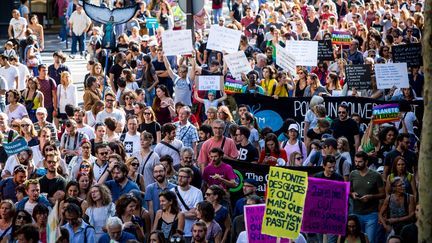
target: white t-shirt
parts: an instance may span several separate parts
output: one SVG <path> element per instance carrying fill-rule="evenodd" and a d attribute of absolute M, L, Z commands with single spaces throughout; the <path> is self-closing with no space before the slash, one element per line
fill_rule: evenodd
<path fill-rule="evenodd" d="M 74 11 L 70 17 L 69 20 L 70 23 L 72 23 L 72 30 L 75 35 L 79 36 L 83 34 L 86 28 L 91 22 L 90 18 L 86 15 L 84 11 L 81 11 L 81 13 L 78 13 L 78 11 Z"/>
<path fill-rule="evenodd" d="M 24 206 L 24 210 L 26 211 L 32 215 L 34 207 L 38 204 L 38 202 L 34 203 L 32 203 L 29 201 L 27 201 Z"/>
<path fill-rule="evenodd" d="M 81 128 L 77 128 L 77 131 L 81 132 L 85 134 L 90 138 L 88 139 L 94 139 L 95 137 L 94 129 L 88 125 L 84 124 L 82 125 L 85 125 Z"/>
<path fill-rule="evenodd" d="M 193 186 L 192 185 L 188 191 L 182 191 L 180 187 L 178 185 L 177 187 L 180 195 L 185 203 L 189 208 L 190 209 L 195 208 L 198 203 L 202 201 L 203 201 L 203 196 L 202 191 L 197 188 Z M 192 231 L 191 233 L 192 226 L 196 219 L 185 219 L 184 234 L 185 237 L 191 237 L 192 235 Z M 178 204 L 182 212 L 186 212 L 188 211 L 184 206 L 180 199 L 177 197 Z M 175 188 L 172 188 L 171 191 L 175 192 Z"/>
<path fill-rule="evenodd" d="M 75 85 L 71 84 L 69 84 L 66 88 L 61 84 L 57 86 L 57 98 L 59 106 L 59 112 L 61 113 L 65 113 L 65 108 L 67 104 L 71 104 L 75 106 L 78 106 L 77 97 L 76 92 L 77 94 L 77 89 Z"/>
<path fill-rule="evenodd" d="M 10 105 L 7 105 L 6 107 L 6 111 L 5 113 L 7 114 L 9 121 L 10 122 L 11 122 L 15 119 L 21 119 L 25 116 L 28 116 L 28 113 L 24 105 L 20 104 L 18 104 L 17 108 L 13 111 L 11 113 L 10 109 L 9 111 Z"/>
<path fill-rule="evenodd" d="M 14 38 L 17 39 L 25 39 L 25 29 L 27 25 L 27 22 L 25 18 L 21 17 L 19 17 L 19 19 L 12 18 L 10 21 L 9 25 L 11 25 L 13 29 Z"/>
<path fill-rule="evenodd" d="M 135 135 L 131 135 L 128 133 L 125 134 L 125 137 L 123 141 L 124 148 L 127 155 L 130 156 L 135 152 L 139 152 L 141 148 L 140 145 L 140 133 L 137 132 Z"/>
<path fill-rule="evenodd" d="M 161 143 L 158 143 L 154 149 L 154 153 L 155 152 L 161 157 L 165 155 L 170 155 L 173 159 L 173 166 L 180 164 L 180 154 L 171 148 Z M 180 140 L 176 139 L 169 144 L 174 147 L 179 151 L 182 149 L 183 145 L 183 144 Z"/>
<path fill-rule="evenodd" d="M 17 68 L 13 66 L 8 67 L 10 68 L 1 67 L 0 70 L 0 75 L 4 77 L 6 79 L 7 85 L 7 90 L 15 89 L 17 88 L 16 85 L 15 80 L 17 77 L 19 81 L 19 72 Z"/>
<path fill-rule="evenodd" d="M 7 83 L 6 79 L 1 75 L 0 76 L 0 90 L 8 90 Z M 0 95 L 0 102 L 4 104 L 6 103 L 5 100 L 5 95 Z"/>
<path fill-rule="evenodd" d="M 17 64 L 19 65 L 15 67 L 18 69 L 19 77 L 18 86 L 18 90 L 24 90 L 26 87 L 26 81 L 28 76 L 30 76 L 30 73 L 28 69 L 24 64 L 20 63 Z"/>

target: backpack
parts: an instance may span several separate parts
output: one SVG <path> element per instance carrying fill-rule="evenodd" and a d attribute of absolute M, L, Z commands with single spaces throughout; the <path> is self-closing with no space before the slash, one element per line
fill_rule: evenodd
<path fill-rule="evenodd" d="M 338 168 L 341 176 L 343 177 L 344 176 L 343 173 L 343 164 L 345 163 L 346 159 L 346 158 L 341 155 L 339 160 L 339 164 Z M 350 164 L 350 172 L 353 171 L 353 166 L 354 165 Z"/>
<path fill-rule="evenodd" d="M 303 155 L 303 151 L 302 144 L 303 144 L 301 140 L 299 138 L 297 141 L 299 148 L 300 153 Z M 288 140 L 285 140 L 282 144 L 282 148 L 284 149 L 288 142 Z"/>

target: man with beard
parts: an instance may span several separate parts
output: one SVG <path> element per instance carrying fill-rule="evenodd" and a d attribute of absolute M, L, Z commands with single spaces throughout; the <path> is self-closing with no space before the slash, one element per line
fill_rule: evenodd
<path fill-rule="evenodd" d="M 84 221 L 82 218 L 81 208 L 77 205 L 71 202 L 64 210 L 64 219 L 68 222 L 64 227 L 68 230 L 70 242 L 74 242 L 95 243 L 95 229 Z"/>
<path fill-rule="evenodd" d="M 52 152 L 46 154 L 44 161 L 47 170 L 47 174 L 43 176 L 40 180 L 41 189 L 41 193 L 46 193 L 49 201 L 54 205 L 57 200 L 62 200 L 65 195 L 66 180 L 60 175 L 57 172 L 60 160 L 59 156 Z"/>
<path fill-rule="evenodd" d="M 40 194 L 40 187 L 39 180 L 33 179 L 29 180 L 28 180 L 24 183 L 27 196 L 17 203 L 16 208 L 17 210 L 21 210 L 23 209 L 32 215 L 34 207 L 39 203 L 43 204 L 49 208 L 51 207 L 50 202 L 44 196 Z"/>
<path fill-rule="evenodd" d="M 192 227 L 192 233 L 193 243 L 207 243 L 206 237 L 207 231 L 207 227 L 205 223 L 201 221 L 197 221 L 199 222 L 194 223 Z"/>
<path fill-rule="evenodd" d="M 123 163 L 119 163 L 114 165 L 111 173 L 113 180 L 110 180 L 105 183 L 108 188 L 110 189 L 112 196 L 112 201 L 114 202 L 122 195 L 129 192 L 134 189 L 139 190 L 139 188 L 137 184 L 129 179 L 128 180 L 127 174 L 128 176 L 128 170 L 127 166 Z"/>
<path fill-rule="evenodd" d="M 192 237 L 192 225 L 196 220 L 196 216 L 195 207 L 199 202 L 203 201 L 203 197 L 202 193 L 199 189 L 195 187 L 190 185 L 194 173 L 191 168 L 185 167 L 179 169 L 178 176 L 178 186 L 170 190 L 176 193 L 179 206 L 182 212 L 184 213 L 185 217 L 184 236 L 189 243 Z"/>
<path fill-rule="evenodd" d="M 202 182 L 202 178 L 200 169 L 193 164 L 194 153 L 192 148 L 186 147 L 184 147 L 180 152 L 180 158 L 181 156 L 180 164 L 174 166 L 174 169 L 177 171 L 182 168 L 190 168 L 193 172 L 192 180 L 190 184 L 195 187 L 200 188 L 201 188 Z"/>
<path fill-rule="evenodd" d="M 27 179 L 28 172 L 27 171 L 25 167 L 21 165 L 16 165 L 13 171 L 13 177 L 10 177 L 6 179 L 0 181 L 0 197 L 2 200 L 9 199 L 13 201 L 15 203 L 17 202 L 16 193 L 16 187 L 23 184 Z"/>
<path fill-rule="evenodd" d="M 77 125 L 77 131 L 87 135 L 88 136 L 90 140 L 95 138 L 95 132 L 93 128 L 86 124 L 84 124 L 83 119 L 85 116 L 85 112 L 82 108 L 78 107 L 77 106 L 74 110 L 74 120 L 76 121 Z"/>
<path fill-rule="evenodd" d="M 62 136 L 60 140 L 60 150 L 67 164 L 69 164 L 70 160 L 75 156 L 79 155 L 80 153 L 79 148 L 80 150 L 80 145 L 83 140 L 89 140 L 88 136 L 85 134 L 81 132 L 77 131 L 77 125 L 76 121 L 72 120 L 67 120 L 65 124 L 66 126 L 65 132 Z"/>
<path fill-rule="evenodd" d="M 100 181 L 105 181 L 107 177 L 109 177 L 110 172 L 108 169 L 108 156 L 109 150 L 108 145 L 107 143 L 98 144 L 95 148 L 96 161 L 93 165 L 93 171 L 95 179 L 97 183 L 100 183 Z"/>
<path fill-rule="evenodd" d="M 183 144 L 180 140 L 176 139 L 176 126 L 170 123 L 168 123 L 163 125 L 161 131 L 163 139 L 161 141 L 154 149 L 154 152 L 158 154 L 160 158 L 161 157 L 165 155 L 170 155 L 173 160 L 173 164 L 174 166 L 180 163 L 180 151 L 183 146 Z"/>
<path fill-rule="evenodd" d="M 166 169 L 163 165 L 159 164 L 154 166 L 153 173 L 153 178 L 154 176 L 156 182 L 153 183 L 147 186 L 145 192 L 145 201 L 147 201 L 148 209 L 151 218 L 154 219 L 155 214 L 160 208 L 159 194 L 163 191 L 168 191 L 174 188 L 175 186 L 174 184 L 170 183 L 166 180 Z"/>
<path fill-rule="evenodd" d="M 233 213 L 233 218 L 244 213 L 244 207 L 246 204 L 247 199 L 249 196 L 256 195 L 257 187 L 258 187 L 258 183 L 255 179 L 251 178 L 250 178 L 243 180 L 243 191 L 244 197 L 237 200 Z"/>
<path fill-rule="evenodd" d="M 367 235 L 371 243 L 375 243 L 376 234 L 378 226 L 378 209 L 380 200 L 385 198 L 384 184 L 381 175 L 377 172 L 368 168 L 368 155 L 362 151 L 355 154 L 355 162 L 356 170 L 352 171 L 349 177 L 351 197 L 353 200 L 353 213 L 358 216 L 362 227 Z"/>
<path fill-rule="evenodd" d="M 210 158 L 212 162 L 204 169 L 203 173 L 204 185 L 204 189 L 212 185 L 217 185 L 221 186 L 224 190 L 235 187 L 237 184 L 235 180 L 236 179 L 236 175 L 232 167 L 226 163 L 222 162 L 223 154 L 224 156 L 224 151 L 220 148 L 217 147 L 210 150 Z"/>
<path fill-rule="evenodd" d="M 121 110 L 114 108 L 114 102 L 116 102 L 116 95 L 111 92 L 107 92 L 105 95 L 104 101 L 105 105 L 105 109 L 97 114 L 96 118 L 96 122 L 101 122 L 103 123 L 107 117 L 112 117 L 123 124 L 125 124 L 125 116 L 123 112 Z"/>

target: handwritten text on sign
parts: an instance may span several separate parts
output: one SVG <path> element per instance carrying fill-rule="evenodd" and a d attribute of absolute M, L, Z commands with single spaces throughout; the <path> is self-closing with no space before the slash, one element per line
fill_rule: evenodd
<path fill-rule="evenodd" d="M 305 66 L 317 66 L 318 56 L 318 42 L 316 41 L 287 41 L 286 48 L 290 54 L 294 56 L 295 58 L 295 63 L 296 65 Z"/>
<path fill-rule="evenodd" d="M 169 56 L 174 55 L 178 55 L 191 54 L 193 50 L 191 30 L 186 30 L 164 31 L 162 34 L 162 44 L 165 55 Z"/>
<path fill-rule="evenodd" d="M 210 31 L 207 44 L 207 49 L 209 49 L 221 52 L 225 51 L 228 53 L 233 53 L 238 51 L 239 46 L 240 42 L 240 38 L 243 32 L 223 27 L 216 25 L 212 25 L 210 29 Z"/>
<path fill-rule="evenodd" d="M 221 88 L 221 76 L 215 76 L 211 75 L 213 76 L 199 76 L 198 83 L 198 90 L 220 90 Z"/>
<path fill-rule="evenodd" d="M 394 85 L 398 88 L 409 88 L 409 83 L 407 67 L 407 63 L 388 63 L 386 64 L 375 64 L 375 70 L 377 85 L 377 89 L 391 89 Z"/>
<path fill-rule="evenodd" d="M 296 65 L 294 56 L 290 54 L 287 50 L 279 45 L 276 45 L 276 64 L 283 68 L 285 70 L 291 72 L 291 74 L 295 74 L 295 71 Z"/>
<path fill-rule="evenodd" d="M 300 232 L 302 221 L 302 217 L 308 181 L 306 172 L 296 171 L 278 167 L 271 167 L 269 173 L 268 188 L 266 204 L 266 210 L 263 219 L 262 233 L 278 237 L 283 237 L 293 239 L 297 238 Z"/>
<path fill-rule="evenodd" d="M 224 55 L 224 59 L 233 77 L 234 77 L 238 80 L 241 80 L 241 74 L 244 73 L 245 75 L 251 71 L 252 71 L 252 69 L 248 61 L 244 52 L 245 51 L 241 51 L 233 53 L 232 53 L 228 55 Z"/>
<path fill-rule="evenodd" d="M 3 146 L 5 151 L 9 156 L 20 153 L 21 152 L 28 149 L 28 145 L 25 139 L 24 138 L 21 138 L 17 139 L 12 142 L 8 143 L 4 143 Z"/>
<path fill-rule="evenodd" d="M 383 105 L 377 105 L 373 107 L 373 120 L 374 124 L 378 124 L 391 122 L 400 120 L 399 115 L 399 105 L 397 104 L 385 104 Z"/>
<path fill-rule="evenodd" d="M 346 227 L 348 204 L 349 182 L 341 182 L 315 178 L 310 177 L 308 180 L 308 187 L 305 206 L 304 207 L 304 211 L 302 228 L 302 232 L 329 234 L 335 234 L 344 235 Z"/>

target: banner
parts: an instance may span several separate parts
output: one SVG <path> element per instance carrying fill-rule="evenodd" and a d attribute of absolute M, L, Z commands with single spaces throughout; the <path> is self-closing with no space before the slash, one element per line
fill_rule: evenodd
<path fill-rule="evenodd" d="M 373 114 L 374 118 L 373 120 L 374 124 L 388 123 L 389 122 L 400 121 L 399 112 L 399 105 L 397 104 L 386 104 L 384 105 L 378 105 L 373 107 Z"/>
<path fill-rule="evenodd" d="M 319 41 L 318 42 L 318 60 L 321 61 L 334 61 L 333 48 L 331 40 L 321 40 Z"/>
<path fill-rule="evenodd" d="M 221 52 L 233 53 L 238 51 L 240 42 L 240 38 L 243 32 L 231 29 L 217 25 L 212 25 L 210 29 L 209 35 L 207 43 L 207 49 L 213 50 Z"/>
<path fill-rule="evenodd" d="M 47 235 L 47 242 L 56 242 L 58 238 L 59 238 L 61 233 L 60 234 L 59 216 L 58 218 L 59 213 L 58 206 L 59 208 L 59 203 L 57 200 L 53 208 L 49 214 L 47 221 L 46 233 Z"/>
<path fill-rule="evenodd" d="M 350 45 L 351 43 L 352 37 L 350 32 L 337 31 L 333 31 L 332 34 L 332 44 L 341 45 Z"/>
<path fill-rule="evenodd" d="M 422 51 L 422 44 L 420 43 L 413 43 L 409 44 L 401 45 L 396 45 L 392 46 L 392 56 L 394 63 L 407 63 L 408 68 L 409 67 L 416 66 L 422 66 L 423 64 Z"/>
<path fill-rule="evenodd" d="M 304 210 L 302 228 L 301 227 L 302 232 L 340 235 L 345 235 L 346 225 L 348 213 L 348 197 L 350 189 L 350 182 L 342 182 L 309 177 L 308 182 L 308 186 Z"/>
<path fill-rule="evenodd" d="M 274 166 L 270 168 L 266 203 L 266 207 L 263 219 L 261 233 L 278 237 L 294 239 L 298 237 L 301 229 L 303 210 L 308 183 L 307 172 L 301 172 Z"/>
<path fill-rule="evenodd" d="M 300 130 L 300 135 L 303 136 L 304 120 L 306 113 L 309 109 L 310 97 L 283 98 L 275 99 L 272 97 L 262 95 L 240 94 L 235 94 L 234 97 L 236 101 L 237 105 L 242 104 L 247 105 L 249 110 L 257 119 L 258 125 L 261 129 L 265 127 L 270 127 L 276 134 L 280 134 L 283 123 L 288 117 L 296 120 L 301 129 Z M 372 116 L 373 107 L 376 105 L 395 103 L 390 101 L 384 101 L 363 97 L 357 97 L 347 96 L 345 97 L 324 97 L 327 114 L 332 119 L 337 117 L 338 106 L 344 101 L 348 106 L 349 115 L 350 114 L 356 113 L 360 115 L 362 124 L 368 125 Z M 421 126 L 422 123 L 424 107 L 422 99 L 410 102 L 418 120 Z"/>
<path fill-rule="evenodd" d="M 318 42 L 316 41 L 294 41 L 290 40 L 286 42 L 286 47 L 285 49 L 294 57 L 295 61 L 295 65 L 300 66 L 317 66 L 318 58 Z"/>
<path fill-rule="evenodd" d="M 292 74 L 295 74 L 296 66 L 296 62 L 294 56 L 289 53 L 286 49 L 281 46 L 277 44 L 276 47 L 276 64 L 281 67 L 286 71 L 288 71 Z"/>
<path fill-rule="evenodd" d="M 223 82 L 221 76 L 209 75 L 199 75 L 197 79 L 198 83 L 197 88 L 198 86 L 198 90 L 202 91 L 213 90 L 217 91 L 221 90 L 222 85 L 220 84 Z"/>
<path fill-rule="evenodd" d="M 225 81 L 224 85 L 224 89 L 225 93 L 229 94 L 240 93 L 243 86 L 244 85 L 242 81 L 230 79 L 228 77 Z"/>
<path fill-rule="evenodd" d="M 385 64 L 375 64 L 375 71 L 377 86 L 378 89 L 390 89 L 394 87 L 401 88 L 408 88 L 410 87 L 409 83 L 407 65 L 406 63 L 387 63 Z"/>
<path fill-rule="evenodd" d="M 8 155 L 9 156 L 17 154 L 23 151 L 28 149 L 28 145 L 26 140 L 23 138 L 19 138 L 9 143 L 3 143 L 3 148 L 4 146 L 5 151 Z"/>
<path fill-rule="evenodd" d="M 164 53 L 167 56 L 183 55 L 188 54 L 192 54 L 193 48 L 192 41 L 192 37 L 191 30 L 186 29 L 184 30 L 168 30 L 163 32 L 162 35 L 162 45 Z"/>
<path fill-rule="evenodd" d="M 245 75 L 251 71 L 252 71 L 251 65 L 247 59 L 245 54 L 244 51 L 240 51 L 226 55 L 224 55 L 224 61 L 226 62 L 229 69 L 233 77 L 234 77 L 238 80 L 241 80 L 241 74 L 244 73 Z"/>
<path fill-rule="evenodd" d="M 345 82 L 347 82 L 349 89 L 355 88 L 358 90 L 362 90 L 366 89 L 367 90 L 371 88 L 371 66 L 369 65 L 346 65 L 345 70 L 346 78 Z"/>

